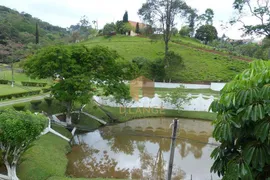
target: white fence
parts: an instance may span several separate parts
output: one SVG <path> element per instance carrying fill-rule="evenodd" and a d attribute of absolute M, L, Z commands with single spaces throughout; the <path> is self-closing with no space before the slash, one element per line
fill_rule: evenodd
<path fill-rule="evenodd" d="M 214 90 L 215 91 L 219 91 L 223 89 L 223 87 L 227 84 L 225 83 L 211 83 L 211 85 L 210 89 Z"/>
<path fill-rule="evenodd" d="M 219 91 L 224 87 L 226 83 L 211 83 L 210 85 L 198 84 L 192 84 L 176 83 L 167 83 L 155 82 L 155 88 L 176 88 L 180 86 L 181 85 L 182 85 L 187 89 L 211 89 L 215 91 Z"/>
<path fill-rule="evenodd" d="M 143 97 L 138 100 L 140 101 L 134 101 L 125 105 L 126 107 L 135 108 L 153 108 L 172 109 L 176 109 L 178 108 L 174 105 L 167 102 L 164 102 L 164 100 L 160 98 L 156 93 L 154 98 Z M 212 96 L 205 96 L 201 94 L 200 94 L 196 96 L 192 96 L 190 93 L 188 96 L 193 98 L 189 101 L 189 102 L 183 105 L 183 110 L 190 111 L 208 111 L 209 107 L 214 100 L 215 98 Z M 99 103 L 103 105 L 114 107 L 120 107 L 123 105 L 118 104 L 114 101 L 113 97 L 102 97 L 94 96 L 94 99 Z"/>

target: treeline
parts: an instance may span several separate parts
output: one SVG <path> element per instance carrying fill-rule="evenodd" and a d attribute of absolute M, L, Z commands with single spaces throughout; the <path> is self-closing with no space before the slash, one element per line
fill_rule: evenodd
<path fill-rule="evenodd" d="M 269 60 L 270 50 L 269 51 L 270 45 L 270 41 L 268 38 L 264 38 L 262 42 L 261 43 L 245 42 L 241 40 L 230 42 L 227 40 L 221 38 L 216 40 L 215 40 L 208 44 L 211 46 L 217 49 L 218 50 L 223 50 L 228 52 L 232 54 L 233 55 L 238 55 L 247 56 L 253 58 L 265 60 Z"/>

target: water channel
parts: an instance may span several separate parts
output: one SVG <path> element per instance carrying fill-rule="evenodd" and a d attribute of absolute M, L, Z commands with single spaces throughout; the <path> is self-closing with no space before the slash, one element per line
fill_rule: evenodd
<path fill-rule="evenodd" d="M 170 151 L 170 137 L 172 132 L 170 125 L 172 122 L 172 118 L 152 118 L 148 119 L 139 119 L 112 126 L 108 126 L 89 133 L 77 135 L 74 139 L 74 145 L 72 148 L 72 152 L 67 155 L 69 162 L 67 170 L 67 174 L 74 177 L 97 178 L 95 177 L 109 178 L 130 179 L 161 180 L 166 179 L 168 163 Z M 216 143 L 211 135 L 213 129 L 211 122 L 207 121 L 186 119 L 180 119 L 177 135 L 173 171 L 173 179 L 178 180 L 190 180 L 192 175 L 192 180 L 212 180 L 219 179 L 216 175 L 209 172 L 213 161 L 210 157 L 212 150 L 216 147 Z"/>

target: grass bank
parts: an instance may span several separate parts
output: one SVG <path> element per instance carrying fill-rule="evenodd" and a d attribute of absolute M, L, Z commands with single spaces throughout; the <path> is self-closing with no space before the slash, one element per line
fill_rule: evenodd
<path fill-rule="evenodd" d="M 52 134 L 48 134 L 41 137 L 36 141 L 34 142 L 33 146 L 28 149 L 23 155 L 21 159 L 21 162 L 18 167 L 18 177 L 22 180 L 93 180 L 95 179 L 75 178 L 66 177 L 65 173 L 68 161 L 66 155 L 70 150 L 70 146 L 68 142 Z M 54 129 L 64 135 L 70 137 L 71 133 L 62 127 L 56 126 Z M 94 180 L 103 180 L 102 178 L 98 178 Z"/>
<path fill-rule="evenodd" d="M 199 50 L 195 48 L 189 47 L 183 44 L 169 43 L 170 50 L 174 51 L 182 56 L 185 65 L 184 69 L 180 67 L 174 72 L 172 78 L 173 82 L 187 82 L 210 81 L 221 81 L 226 82 L 231 80 L 234 76 L 248 67 L 248 62 L 247 62 L 232 58 L 231 56 L 227 56 Z M 82 43 L 89 47 L 92 47 L 98 45 L 106 46 L 117 51 L 125 60 L 130 61 L 136 57 L 145 57 L 151 61 L 164 55 L 164 43 L 159 40 L 155 42 L 151 42 L 151 40 L 146 38 L 135 37 L 119 36 L 115 36 L 110 38 L 100 37 Z M 193 45 L 196 42 L 192 41 Z"/>
<path fill-rule="evenodd" d="M 217 114 L 208 112 L 188 111 L 166 110 L 162 109 L 146 108 L 126 108 L 126 109 L 118 107 L 109 107 L 107 106 L 103 108 L 105 109 L 111 113 L 116 118 L 121 122 L 123 122 L 135 119 L 153 117 L 164 117 L 181 118 L 194 119 L 207 120 L 211 121 L 216 119 L 216 115 Z"/>
<path fill-rule="evenodd" d="M 66 169 L 68 161 L 66 154 L 70 151 L 70 147 L 68 142 L 52 134 L 48 134 L 39 138 L 38 140 L 34 142 L 33 146 L 28 149 L 23 155 L 21 159 L 21 162 L 18 167 L 18 175 L 21 180 L 89 180 L 91 179 L 80 178 L 76 178 L 66 177 Z M 147 113 L 136 113 L 136 108 L 131 108 L 127 110 L 126 116 L 117 108 L 108 107 L 104 107 L 107 111 L 111 112 L 113 116 L 119 117 L 120 122 L 124 122 L 133 119 L 139 118 L 154 117 L 158 117 L 162 116 L 175 118 L 176 117 L 196 119 L 214 120 L 217 114 L 205 112 L 193 112 L 183 111 L 179 112 L 175 110 L 163 110 L 162 114 L 156 109 Z M 70 138 L 71 136 L 70 132 L 61 126 L 53 125 L 53 129 L 54 129 L 65 136 Z M 92 114 L 97 115 L 93 112 L 98 112 L 98 108 L 94 110 L 92 110 Z M 91 124 L 82 121 L 80 124 L 89 125 Z M 91 108 L 90 104 L 86 110 L 92 109 Z M 105 180 L 100 178 L 95 179 L 98 180 Z"/>

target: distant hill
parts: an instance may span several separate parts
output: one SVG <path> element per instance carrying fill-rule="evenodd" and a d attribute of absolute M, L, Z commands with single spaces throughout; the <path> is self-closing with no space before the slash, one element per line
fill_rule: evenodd
<path fill-rule="evenodd" d="M 15 51 L 22 50 L 27 47 L 25 46 L 30 44 L 30 45 L 35 43 L 36 23 L 38 23 L 39 30 L 40 44 L 42 45 L 46 45 L 58 42 L 65 42 L 65 40 L 69 35 L 68 31 L 64 28 L 52 25 L 37 18 L 33 17 L 29 14 L 24 12 L 19 12 L 4 6 L 0 6 L 0 62 L 4 62 L 9 56 L 15 53 Z"/>
<path fill-rule="evenodd" d="M 226 82 L 232 80 L 234 76 L 248 67 L 248 62 L 252 60 L 241 57 L 233 56 L 232 57 L 229 53 L 212 50 L 212 48 L 201 44 L 197 41 L 191 38 L 187 38 L 175 37 L 173 41 L 169 44 L 170 50 L 171 50 L 181 55 L 185 64 L 185 68 L 180 68 L 173 73 L 172 82 L 204 82 L 217 81 Z M 164 45 L 162 40 L 158 40 L 154 41 L 150 39 L 146 38 L 139 37 L 119 36 L 114 36 L 110 38 L 104 37 L 97 37 L 94 39 L 82 43 L 90 47 L 97 45 L 101 45 L 106 46 L 117 51 L 124 59 L 130 61 L 136 57 L 145 57 L 151 61 L 164 55 Z M 160 78 L 158 81 L 162 81 Z"/>

